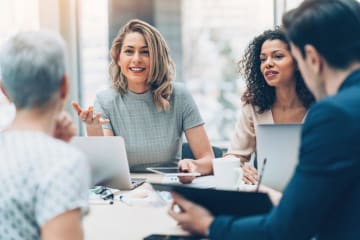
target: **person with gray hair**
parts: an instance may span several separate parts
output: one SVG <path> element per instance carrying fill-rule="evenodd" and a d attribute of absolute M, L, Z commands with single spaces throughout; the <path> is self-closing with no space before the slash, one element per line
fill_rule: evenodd
<path fill-rule="evenodd" d="M 65 48 L 64 42 L 58 36 L 49 34 L 44 32 L 39 33 L 31 32 L 25 34 L 21 34 L 13 38 L 13 41 L 5 46 L 2 53 L 4 55 L 1 60 L 3 82 L 4 86 L 7 90 L 7 94 L 11 96 L 11 99 L 18 108 L 30 108 L 36 106 L 43 106 L 50 103 L 50 98 L 58 89 L 62 81 L 65 74 L 65 58 L 64 54 Z"/>
<path fill-rule="evenodd" d="M 63 110 L 69 91 L 69 81 L 65 71 L 65 43 L 58 34 L 40 31 L 19 33 L 10 39 L 2 48 L 0 54 L 1 81 L 0 87 L 3 92 L 16 107 L 16 117 L 10 126 L 0 133 L 0 182 L 2 189 L 0 196 L 0 239 L 82 239 L 81 216 L 88 210 L 88 191 L 90 180 L 90 168 L 83 154 L 67 144 L 75 132 L 71 119 Z"/>

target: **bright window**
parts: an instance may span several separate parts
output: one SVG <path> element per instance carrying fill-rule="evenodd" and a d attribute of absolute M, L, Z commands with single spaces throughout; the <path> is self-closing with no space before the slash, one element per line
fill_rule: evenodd
<path fill-rule="evenodd" d="M 201 0 L 197 1 L 189 0 L 183 0 L 183 20 L 182 24 L 183 32 L 184 81 L 192 92 L 205 120 L 208 134 L 212 142 L 227 142 L 232 135 L 240 106 L 240 95 L 239 90 L 243 87 L 244 82 L 240 77 L 237 71 L 237 62 L 239 61 L 244 49 L 253 37 L 266 29 L 273 27 L 274 15 L 273 1 L 265 0 L 240 1 L 236 0 Z"/>
<path fill-rule="evenodd" d="M 81 31 L 81 51 L 82 67 L 81 65 L 82 73 L 81 72 L 82 80 L 82 89 L 81 93 L 82 97 L 82 102 L 84 106 L 93 105 L 96 94 L 99 90 L 109 86 L 109 79 L 108 68 L 109 62 L 108 55 L 109 57 L 108 42 L 108 8 L 107 1 L 91 0 L 82 0 L 81 5 L 82 6 L 81 11 L 80 27 Z"/>
<path fill-rule="evenodd" d="M 39 21 L 39 15 L 38 0 L 0 0 L 0 46 L 2 46 L 8 38 L 18 32 L 23 31 L 37 30 L 40 28 Z M 4 95 L 0 92 L 0 131 L 5 127 L 11 122 L 15 115 L 15 110 L 13 105 L 8 102 Z M 0 70 L 0 77 L 1 75 L 1 68 Z"/>

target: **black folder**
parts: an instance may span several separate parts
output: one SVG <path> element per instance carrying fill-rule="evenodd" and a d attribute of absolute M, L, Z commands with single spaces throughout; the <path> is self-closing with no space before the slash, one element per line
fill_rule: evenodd
<path fill-rule="evenodd" d="M 175 192 L 181 195 L 187 199 L 204 207 L 210 211 L 214 216 L 221 215 L 230 215 L 240 217 L 263 214 L 268 213 L 272 209 L 273 205 L 268 195 L 264 193 L 256 192 L 230 191 L 225 190 L 205 189 L 191 187 L 183 185 L 151 183 L 154 189 L 160 191 L 164 191 Z"/>

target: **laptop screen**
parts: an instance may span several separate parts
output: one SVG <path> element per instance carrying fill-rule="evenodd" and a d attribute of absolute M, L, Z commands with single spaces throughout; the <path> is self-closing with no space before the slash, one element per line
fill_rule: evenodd
<path fill-rule="evenodd" d="M 299 151 L 301 130 L 302 124 L 261 124 L 257 125 L 256 132 L 257 156 L 258 169 L 262 169 L 263 161 L 266 157 L 267 161 L 262 178 L 262 184 L 269 186 L 278 190 L 283 191 L 292 176 L 298 161 L 298 155 Z"/>
<path fill-rule="evenodd" d="M 122 137 L 118 136 L 97 136 L 79 137 L 80 136 L 72 138 L 70 144 L 75 146 L 85 154 L 90 164 L 92 172 L 92 184 L 95 185 L 102 183 L 110 183 L 109 186 L 116 189 L 127 190 L 132 188 L 132 184 L 131 184 L 129 167 L 125 147 L 125 143 Z"/>

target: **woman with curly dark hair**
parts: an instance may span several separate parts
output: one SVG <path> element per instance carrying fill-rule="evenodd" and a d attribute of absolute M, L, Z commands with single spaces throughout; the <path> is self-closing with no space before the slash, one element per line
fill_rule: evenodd
<path fill-rule="evenodd" d="M 245 79 L 247 87 L 242 96 L 243 105 L 240 116 L 235 128 L 235 133 L 231 140 L 231 144 L 228 151 L 224 156 L 234 156 L 240 159 L 242 163 L 249 162 L 251 154 L 256 150 L 256 142 L 255 129 L 257 124 L 268 123 L 299 123 L 303 121 L 308 109 L 314 101 L 314 97 L 306 87 L 295 61 L 290 52 L 290 45 L 283 31 L 278 28 L 274 30 L 268 30 L 253 39 L 245 51 L 243 58 L 239 63 L 241 72 Z M 254 184 L 257 182 L 257 170 L 251 166 L 243 166 L 244 176 L 244 182 Z M 190 170 L 197 168 L 188 162 L 179 162 L 180 168 L 190 169 Z M 209 174 L 212 172 L 206 172 L 200 171 L 201 174 Z M 203 162 L 196 160 L 197 164 Z"/>
<path fill-rule="evenodd" d="M 290 45 L 284 33 L 281 29 L 277 28 L 274 30 L 267 30 L 252 40 L 247 48 L 243 57 L 239 63 L 240 70 L 246 81 L 246 90 L 242 95 L 243 107 L 238 121 L 235 128 L 235 133 L 232 138 L 230 147 L 226 155 L 239 157 L 243 163 L 249 161 L 251 154 L 255 151 L 256 145 L 256 140 L 255 131 L 257 124 L 270 123 L 302 123 L 308 109 L 314 101 L 314 98 L 305 85 L 296 63 L 290 52 Z M 257 179 L 257 172 L 252 166 L 243 167 L 244 173 L 244 181 L 247 183 L 256 183 Z"/>

